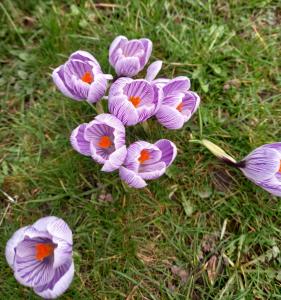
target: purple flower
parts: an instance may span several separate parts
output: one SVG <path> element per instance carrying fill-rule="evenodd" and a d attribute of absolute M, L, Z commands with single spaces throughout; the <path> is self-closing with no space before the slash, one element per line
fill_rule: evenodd
<path fill-rule="evenodd" d="M 102 171 L 111 172 L 119 168 L 123 163 L 126 157 L 127 151 L 125 144 L 125 129 L 121 121 L 112 115 L 108 114 L 101 114 L 96 116 L 94 120 L 89 123 L 85 123 L 80 125 L 75 129 L 73 131 L 70 138 L 71 143 L 74 149 L 81 154 L 91 157 L 100 164 L 103 164 Z"/>
<path fill-rule="evenodd" d="M 111 88 L 110 88 L 108 101 L 109 103 L 109 111 L 119 119 L 125 125 L 134 125 L 140 122 L 144 122 L 145 121 L 156 113 L 161 103 L 162 97 L 162 90 L 155 85 L 145 80 L 141 79 L 135 80 L 126 77 L 122 77 L 112 84 Z"/>
<path fill-rule="evenodd" d="M 181 76 L 173 79 L 174 80 L 162 79 L 158 79 L 154 81 L 155 84 L 163 89 L 164 97 L 163 95 L 162 103 L 159 109 L 156 114 L 156 117 L 160 123 L 164 126 L 169 129 L 179 129 L 183 127 L 184 123 L 186 123 L 196 111 L 200 103 L 200 98 L 195 92 L 189 91 L 190 86 L 190 82 L 188 78 L 183 76 Z"/>
<path fill-rule="evenodd" d="M 7 243 L 5 252 L 7 261 L 11 268 L 13 269 L 15 278 L 23 285 L 33 288 L 34 292 L 43 298 L 48 299 L 53 299 L 58 297 L 67 290 L 72 281 L 74 274 L 74 265 L 72 257 L 72 233 L 69 227 L 63 220 L 53 216 L 40 219 L 32 225 L 24 227 L 16 231 Z"/>
<path fill-rule="evenodd" d="M 139 73 L 144 67 L 148 61 L 151 54 L 152 48 L 152 42 L 148 39 L 144 38 L 137 40 L 138 39 L 129 40 L 123 36 L 119 36 L 114 39 L 111 45 L 109 51 L 109 60 L 110 64 L 114 67 L 116 72 L 118 76 L 125 76 L 132 77 Z"/>
<path fill-rule="evenodd" d="M 164 174 L 167 168 L 171 165 L 175 158 L 177 154 L 177 149 L 175 145 L 170 140 L 162 139 L 153 144 L 144 141 L 140 141 L 136 142 L 129 146 L 126 159 L 123 166 L 120 167 L 119 172 L 121 179 L 125 181 L 129 186 L 136 188 L 144 188 L 147 184 L 145 180 L 150 180 L 158 178 Z"/>
<path fill-rule="evenodd" d="M 198 141 L 194 140 L 193 142 L 198 142 L 202 144 L 207 148 L 217 157 L 225 163 L 233 167 L 240 169 L 246 177 L 259 186 L 270 193 L 276 196 L 281 196 L 281 142 L 263 145 L 257 148 L 242 160 L 238 162 L 233 158 L 229 155 L 222 149 L 213 143 L 207 140 L 203 139 L 202 141 Z"/>
<path fill-rule="evenodd" d="M 277 142 L 279 143 L 266 144 L 257 148 L 253 151 L 240 162 L 237 165 L 247 178 L 248 178 L 256 184 L 275 196 L 281 196 L 281 142 Z"/>
<path fill-rule="evenodd" d="M 107 80 L 112 78 L 112 76 L 107 74 L 103 74 L 100 66 L 97 60 L 89 53 L 85 51 L 77 51 L 70 56 L 66 63 L 60 66 L 53 71 L 52 75 L 54 82 L 61 92 L 66 96 L 75 100 L 81 101 L 82 100 L 86 100 L 91 103 L 94 103 L 100 100 L 105 94 L 107 87 Z"/>

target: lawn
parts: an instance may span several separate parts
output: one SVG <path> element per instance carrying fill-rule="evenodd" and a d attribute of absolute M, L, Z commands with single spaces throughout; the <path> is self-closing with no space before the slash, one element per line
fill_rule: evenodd
<path fill-rule="evenodd" d="M 64 219 L 73 230 L 74 240 L 75 279 L 61 299 L 265 299 L 281 299 L 281 202 L 246 179 L 241 172 L 221 163 L 199 144 L 189 143 L 191 139 L 206 138 L 216 143 L 238 160 L 258 146 L 280 140 L 281 132 L 281 1 L 257 0 L 206 1 L 202 0 L 165 1 L 161 0 L 100 2 L 96 1 L 2 0 L 0 4 L 0 163 L 0 299 L 39 299 L 32 290 L 18 284 L 4 257 L 5 244 L 15 230 L 47 215 L 55 215 Z M 78 124 L 91 121 L 97 113 L 95 105 L 73 101 L 63 96 L 56 88 L 50 76 L 54 68 L 63 63 L 72 52 L 81 49 L 91 52 L 99 60 L 105 73 L 114 73 L 108 62 L 108 48 L 113 39 L 120 34 L 133 38 L 147 37 L 152 40 L 154 47 L 150 62 L 159 59 L 164 60 L 160 76 L 186 75 L 191 79 L 192 87 L 202 98 L 200 109 L 182 130 L 172 131 L 165 129 L 154 120 L 149 120 L 145 127 L 138 125 L 127 129 L 127 143 L 141 139 L 151 142 L 164 137 L 173 140 L 178 148 L 178 155 L 172 167 L 160 179 L 153 181 L 144 190 L 134 190 L 122 183 L 117 173 L 101 173 L 99 165 L 89 158 L 81 156 L 70 147 L 69 134 Z"/>

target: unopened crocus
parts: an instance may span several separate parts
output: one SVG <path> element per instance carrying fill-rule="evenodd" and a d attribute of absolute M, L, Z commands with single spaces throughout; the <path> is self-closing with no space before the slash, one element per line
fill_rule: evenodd
<path fill-rule="evenodd" d="M 66 96 L 75 100 L 81 101 L 85 100 L 91 103 L 94 103 L 98 101 L 105 95 L 107 87 L 107 81 L 113 77 L 108 74 L 103 73 L 99 64 L 95 57 L 89 53 L 85 51 L 77 51 L 70 55 L 69 59 L 62 65 L 58 67 L 53 71 L 52 75 L 54 82 L 60 91 Z"/>
<path fill-rule="evenodd" d="M 80 125 L 75 129 L 73 131 L 70 138 L 71 143 L 74 149 L 81 154 L 92 157 L 97 162 L 103 165 L 102 171 L 111 172 L 119 168 L 125 160 L 127 152 L 125 141 L 125 129 L 121 121 L 114 116 L 109 114 L 101 114 L 96 116 L 94 120 L 89 123 L 85 123 Z"/>
<path fill-rule="evenodd" d="M 162 139 L 153 144 L 144 141 L 140 141 L 136 142 L 129 146 L 126 159 L 123 166 L 120 167 L 119 172 L 121 179 L 125 181 L 129 186 L 136 188 L 142 188 L 147 185 L 146 180 L 156 179 L 163 175 L 168 167 L 172 164 L 177 154 L 177 149 L 175 145 L 170 141 L 166 139 Z"/>
<path fill-rule="evenodd" d="M 237 161 L 233 158 L 227 154 L 220 148 L 218 146 L 207 140 L 198 141 L 205 146 L 216 156 L 225 163 L 234 167 L 241 170 L 245 176 L 249 179 L 254 183 L 270 193 L 276 196 L 281 197 L 281 142 L 274 143 L 270 144 L 266 144 L 259 147 L 254 150 L 241 161 Z"/>
<path fill-rule="evenodd" d="M 74 274 L 74 265 L 72 257 L 72 232 L 66 223 L 62 219 L 52 216 L 48 216 L 40 219 L 32 225 L 24 227 L 16 231 L 7 243 L 5 252 L 7 261 L 10 266 L 14 271 L 14 275 L 18 282 L 25 286 L 33 288 L 34 292 L 45 299 L 54 299 L 58 297 L 67 290 L 72 281 Z"/>
<path fill-rule="evenodd" d="M 114 68 L 118 76 L 132 77 L 138 74 L 144 67 L 148 61 L 151 54 L 152 48 L 152 42 L 146 38 L 129 40 L 123 36 L 119 36 L 114 39 L 111 45 L 109 51 L 109 62 Z"/>
<path fill-rule="evenodd" d="M 165 79 L 156 79 L 154 82 L 157 86 L 163 88 L 163 96 L 162 103 L 159 109 L 156 114 L 157 120 L 164 126 L 169 129 L 180 129 L 191 117 L 196 111 L 200 103 L 200 97 L 196 93 L 189 90 L 190 86 L 190 82 L 188 78 L 184 76 L 180 76 L 171 80 Z"/>
<path fill-rule="evenodd" d="M 273 195 L 281 197 L 281 142 L 277 142 L 279 143 L 266 144 L 259 147 L 253 151 L 240 162 L 239 161 L 239 166 L 240 170 L 244 173 L 244 175 L 256 184 L 264 189 Z"/>
<path fill-rule="evenodd" d="M 109 109 L 110 113 L 116 116 L 123 124 L 128 126 L 135 125 L 140 122 L 144 122 L 155 114 L 159 108 L 161 104 L 162 96 L 162 89 L 151 83 L 146 80 L 140 79 L 135 80 L 126 77 L 122 77 L 113 83 L 109 91 L 109 96 L 108 100 L 109 104 Z"/>

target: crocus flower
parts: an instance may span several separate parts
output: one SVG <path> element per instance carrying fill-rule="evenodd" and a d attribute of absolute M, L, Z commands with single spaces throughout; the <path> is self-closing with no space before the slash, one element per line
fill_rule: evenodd
<path fill-rule="evenodd" d="M 114 39 L 111 45 L 109 51 L 109 62 L 114 68 L 118 76 L 123 76 L 132 77 L 139 73 L 144 67 L 148 61 L 151 54 L 152 48 L 152 42 L 147 38 L 129 40 L 123 36 L 119 36 Z"/>
<path fill-rule="evenodd" d="M 277 142 L 279 143 L 266 144 L 259 147 L 253 151 L 240 162 L 238 167 L 242 171 L 244 175 L 256 184 L 264 189 L 273 195 L 281 197 L 281 142 Z"/>
<path fill-rule="evenodd" d="M 186 123 L 196 111 L 200 103 L 200 98 L 195 92 L 189 91 L 190 86 L 190 82 L 188 78 L 183 76 L 179 76 L 172 80 L 164 79 L 156 79 L 154 82 L 157 86 L 163 88 L 163 96 L 162 103 L 159 109 L 156 114 L 157 120 L 164 126 L 169 129 L 179 129 L 183 127 L 184 123 Z"/>
<path fill-rule="evenodd" d="M 158 178 L 164 174 L 167 168 L 171 165 L 175 158 L 177 153 L 177 149 L 175 145 L 170 140 L 162 139 L 153 144 L 143 141 L 139 141 L 134 143 L 129 146 L 126 159 L 123 166 L 120 167 L 119 172 L 121 179 L 125 181 L 129 186 L 136 188 L 144 188 L 147 184 L 145 180 L 150 180 Z"/>
<path fill-rule="evenodd" d="M 58 67 L 53 71 L 52 75 L 54 82 L 61 92 L 66 96 L 75 100 L 81 101 L 85 100 L 91 103 L 94 103 L 100 100 L 105 94 L 107 87 L 107 80 L 112 78 L 112 76 L 108 74 L 103 74 L 100 66 L 97 60 L 89 53 L 85 51 L 77 51 L 70 55 L 69 59 L 62 65 Z"/>
<path fill-rule="evenodd" d="M 259 147 L 254 150 L 242 160 L 237 162 L 237 161 L 226 153 L 219 147 L 211 142 L 207 140 L 198 141 L 209 149 L 214 155 L 227 164 L 241 170 L 245 176 L 249 179 L 254 183 L 270 193 L 276 196 L 281 196 L 281 142 L 274 143 L 270 144 L 266 144 Z"/>
<path fill-rule="evenodd" d="M 85 123 L 80 125 L 75 129 L 73 131 L 70 138 L 71 143 L 74 149 L 81 154 L 92 157 L 94 160 L 103 165 L 102 171 L 111 172 L 119 168 L 125 160 L 127 152 L 125 144 L 125 129 L 121 121 L 114 116 L 109 114 L 101 114 L 96 116 L 94 120 L 89 123 Z"/>
<path fill-rule="evenodd" d="M 110 113 L 114 115 L 121 120 L 123 124 L 128 126 L 137 124 L 137 123 L 145 121 L 156 113 L 161 103 L 162 97 L 162 90 L 155 85 L 151 83 L 146 80 L 140 79 L 135 80 L 126 77 L 122 77 L 113 83 L 109 91 L 109 95 L 108 99 L 109 105 L 109 109 Z"/>
<path fill-rule="evenodd" d="M 40 219 L 32 225 L 24 227 L 16 231 L 7 243 L 5 252 L 7 261 L 14 272 L 15 277 L 22 285 L 33 288 L 34 292 L 43 298 L 48 299 L 52 299 L 56 298 L 66 291 L 72 281 L 74 274 L 74 265 L 72 257 L 72 233 L 69 227 L 63 220 L 53 216 L 49 216 Z"/>

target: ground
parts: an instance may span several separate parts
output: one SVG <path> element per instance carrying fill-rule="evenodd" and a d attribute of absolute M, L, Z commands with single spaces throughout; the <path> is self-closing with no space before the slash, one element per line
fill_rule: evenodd
<path fill-rule="evenodd" d="M 281 63 L 280 59 L 281 41 L 281 1 L 252 0 L 222 1 L 185 0 L 179 1 L 121 1 L 101 3 L 90 1 L 19 1 L 3 0 L 0 4 L 0 65 L 0 187 L 0 299 L 38 299 L 31 289 L 19 286 L 4 258 L 5 244 L 15 230 L 47 215 L 55 215 L 64 219 L 73 230 L 74 242 L 75 278 L 71 286 L 61 299 L 275 299 L 281 299 L 281 255 L 281 202 L 247 180 L 240 172 L 220 163 L 201 145 L 188 142 L 192 139 L 207 138 L 222 147 L 236 159 L 240 159 L 259 145 L 280 140 L 281 108 Z M 114 73 L 108 62 L 108 49 L 112 40 L 119 34 L 132 38 L 148 37 L 153 41 L 154 48 L 150 62 L 160 58 L 164 63 L 160 75 L 171 78 L 177 75 L 185 75 L 191 78 L 192 89 L 202 97 L 201 108 L 182 130 L 170 131 L 163 128 L 154 120 L 149 120 L 145 128 L 140 125 L 127 129 L 128 143 L 140 139 L 152 141 L 165 137 L 175 142 L 178 148 L 178 155 L 174 164 L 163 177 L 150 183 L 144 190 L 134 190 L 121 183 L 117 173 L 104 174 L 96 163 L 72 150 L 69 141 L 70 131 L 80 123 L 90 121 L 97 114 L 95 106 L 70 100 L 62 95 L 55 87 L 50 76 L 53 69 L 64 62 L 70 53 L 79 49 L 91 52 L 100 62 L 105 73 Z"/>

